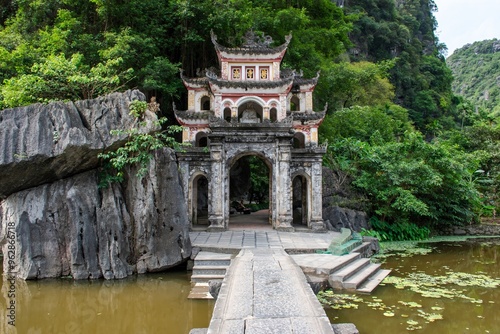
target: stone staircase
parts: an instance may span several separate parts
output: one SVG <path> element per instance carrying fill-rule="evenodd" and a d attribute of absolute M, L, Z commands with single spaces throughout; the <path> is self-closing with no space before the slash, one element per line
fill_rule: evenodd
<path fill-rule="evenodd" d="M 192 286 L 190 294 L 188 295 L 188 299 L 213 299 L 209 291 L 209 281 L 222 281 L 231 262 L 232 256 L 231 254 L 216 253 L 202 251 L 195 256 L 193 270 L 191 278 L 191 282 Z"/>
<path fill-rule="evenodd" d="M 358 247 L 362 245 L 362 237 L 357 233 L 353 233 L 350 229 L 346 228 L 342 228 L 340 237 L 333 240 L 330 245 L 328 249 L 327 253 L 335 255 L 343 255 L 348 254 Z"/>
<path fill-rule="evenodd" d="M 341 290 L 356 291 L 362 293 L 370 293 L 382 282 L 385 277 L 389 275 L 390 270 L 385 270 L 380 268 L 380 264 L 371 263 L 370 259 L 363 256 L 372 245 L 368 242 L 363 242 L 361 236 L 355 234 L 353 235 L 349 229 L 342 229 L 341 233 L 341 237 L 331 244 L 327 252 L 320 254 L 302 254 L 292 255 L 293 259 L 301 268 L 307 277 L 308 281 L 312 284 L 322 286 L 329 286 L 336 290 Z"/>

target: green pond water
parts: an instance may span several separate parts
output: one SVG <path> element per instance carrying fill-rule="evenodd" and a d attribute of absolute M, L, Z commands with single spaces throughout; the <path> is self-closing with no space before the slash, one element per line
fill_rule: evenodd
<path fill-rule="evenodd" d="M 383 286 L 379 286 L 371 295 L 346 295 L 339 298 L 335 295 L 331 298 L 326 298 L 333 306 L 325 308 L 332 323 L 353 322 L 362 334 L 425 333 L 453 334 L 464 333 L 500 333 L 500 240 L 489 239 L 481 241 L 467 242 L 446 242 L 423 244 L 412 254 L 396 253 L 382 260 L 384 269 L 392 269 L 391 278 Z"/>
<path fill-rule="evenodd" d="M 362 334 L 427 333 L 500 333 L 500 241 L 485 241 L 434 243 L 421 245 L 411 256 L 398 254 L 383 259 L 383 267 L 393 269 L 391 282 L 377 288 L 372 295 L 348 295 L 337 299 L 341 309 L 325 308 L 332 323 L 353 322 Z M 0 333 L 38 334 L 43 333 L 188 333 L 191 328 L 208 328 L 214 305 L 213 301 L 187 300 L 190 288 L 189 275 L 185 270 L 158 274 L 141 275 L 123 280 L 111 281 L 76 281 L 69 279 L 30 281 L 15 280 L 15 298 L 9 298 L 9 284 L 6 275 L 2 275 L 0 300 Z M 15 299 L 15 327 L 10 326 L 7 307 Z M 413 278 L 402 282 L 401 278 Z"/>
<path fill-rule="evenodd" d="M 210 321 L 214 305 L 213 301 L 187 299 L 190 288 L 190 278 L 186 270 L 182 271 L 143 275 L 115 281 L 75 281 L 71 279 L 58 279 L 30 281 L 15 280 L 15 327 L 8 324 L 8 312 L 6 308 L 12 299 L 8 295 L 9 286 L 6 275 L 3 276 L 0 298 L 0 333 L 38 334 L 45 333 L 69 333 L 73 334 L 84 333 L 156 333 L 187 334 L 193 328 L 207 328 Z"/>

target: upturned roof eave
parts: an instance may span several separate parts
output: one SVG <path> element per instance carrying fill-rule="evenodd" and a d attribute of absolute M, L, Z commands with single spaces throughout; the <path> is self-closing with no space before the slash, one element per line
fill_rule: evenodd
<path fill-rule="evenodd" d="M 217 53 L 219 57 L 219 61 L 221 61 L 221 57 L 228 59 L 237 58 L 242 55 L 248 54 L 254 56 L 264 56 L 271 59 L 283 58 L 284 55 L 291 40 L 292 34 L 285 36 L 285 42 L 279 46 L 272 48 L 263 46 L 259 47 L 246 47 L 232 48 L 226 47 L 222 45 L 217 42 L 217 36 L 211 30 L 211 40 Z"/>

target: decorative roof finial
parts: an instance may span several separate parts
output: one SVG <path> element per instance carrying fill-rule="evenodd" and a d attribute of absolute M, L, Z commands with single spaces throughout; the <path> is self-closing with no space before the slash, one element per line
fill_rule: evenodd
<path fill-rule="evenodd" d="M 244 40 L 243 47 L 248 48 L 257 48 L 262 47 L 269 48 L 273 41 L 272 37 L 268 35 L 263 35 L 261 36 L 257 34 L 252 30 L 248 30 L 243 38 Z"/>

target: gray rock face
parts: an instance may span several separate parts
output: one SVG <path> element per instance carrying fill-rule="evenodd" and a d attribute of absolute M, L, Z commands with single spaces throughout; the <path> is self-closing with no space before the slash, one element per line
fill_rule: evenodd
<path fill-rule="evenodd" d="M 333 324 L 332 327 L 334 331 L 335 334 L 359 334 L 359 332 L 354 324 L 350 323 L 343 323 L 341 324 Z"/>
<path fill-rule="evenodd" d="M 107 279 L 122 278 L 132 274 L 164 270 L 188 259 L 191 254 L 191 246 L 188 233 L 187 217 L 184 199 L 178 176 L 174 153 L 169 148 L 156 152 L 150 167 L 149 174 L 142 179 L 135 178 L 135 169 L 129 172 L 124 186 L 114 185 L 106 189 L 98 189 L 97 171 L 89 171 L 51 183 L 15 193 L 4 200 L 0 206 L 0 242 L 4 255 L 4 268 L 8 267 L 11 255 L 19 278 L 28 279 L 65 276 L 70 275 L 76 279 L 91 279 L 103 277 Z M 9 247 L 8 240 L 13 240 L 14 252 Z M 12 227 L 9 233 L 7 227 Z"/>
<path fill-rule="evenodd" d="M 122 93 L 115 93 L 92 100 L 87 100 L 74 102 L 56 102 L 45 105 L 37 104 L 0 111 L 0 199 L 18 191 L 63 178 L 95 168 L 98 163 L 97 154 L 104 149 L 117 147 L 123 143 L 125 136 L 115 136 L 110 134 L 110 130 L 129 128 L 137 120 L 129 115 L 129 103 L 133 100 L 145 100 L 145 96 L 140 91 L 135 90 Z M 155 115 L 150 115 L 145 118 L 148 122 L 148 130 L 153 128 L 151 121 L 155 119 Z"/>
<path fill-rule="evenodd" d="M 342 228 L 348 228 L 356 232 L 360 232 L 362 228 L 369 229 L 366 212 L 361 211 L 353 210 L 336 206 L 323 208 L 323 217 L 326 226 L 329 230 L 338 231 Z"/>

